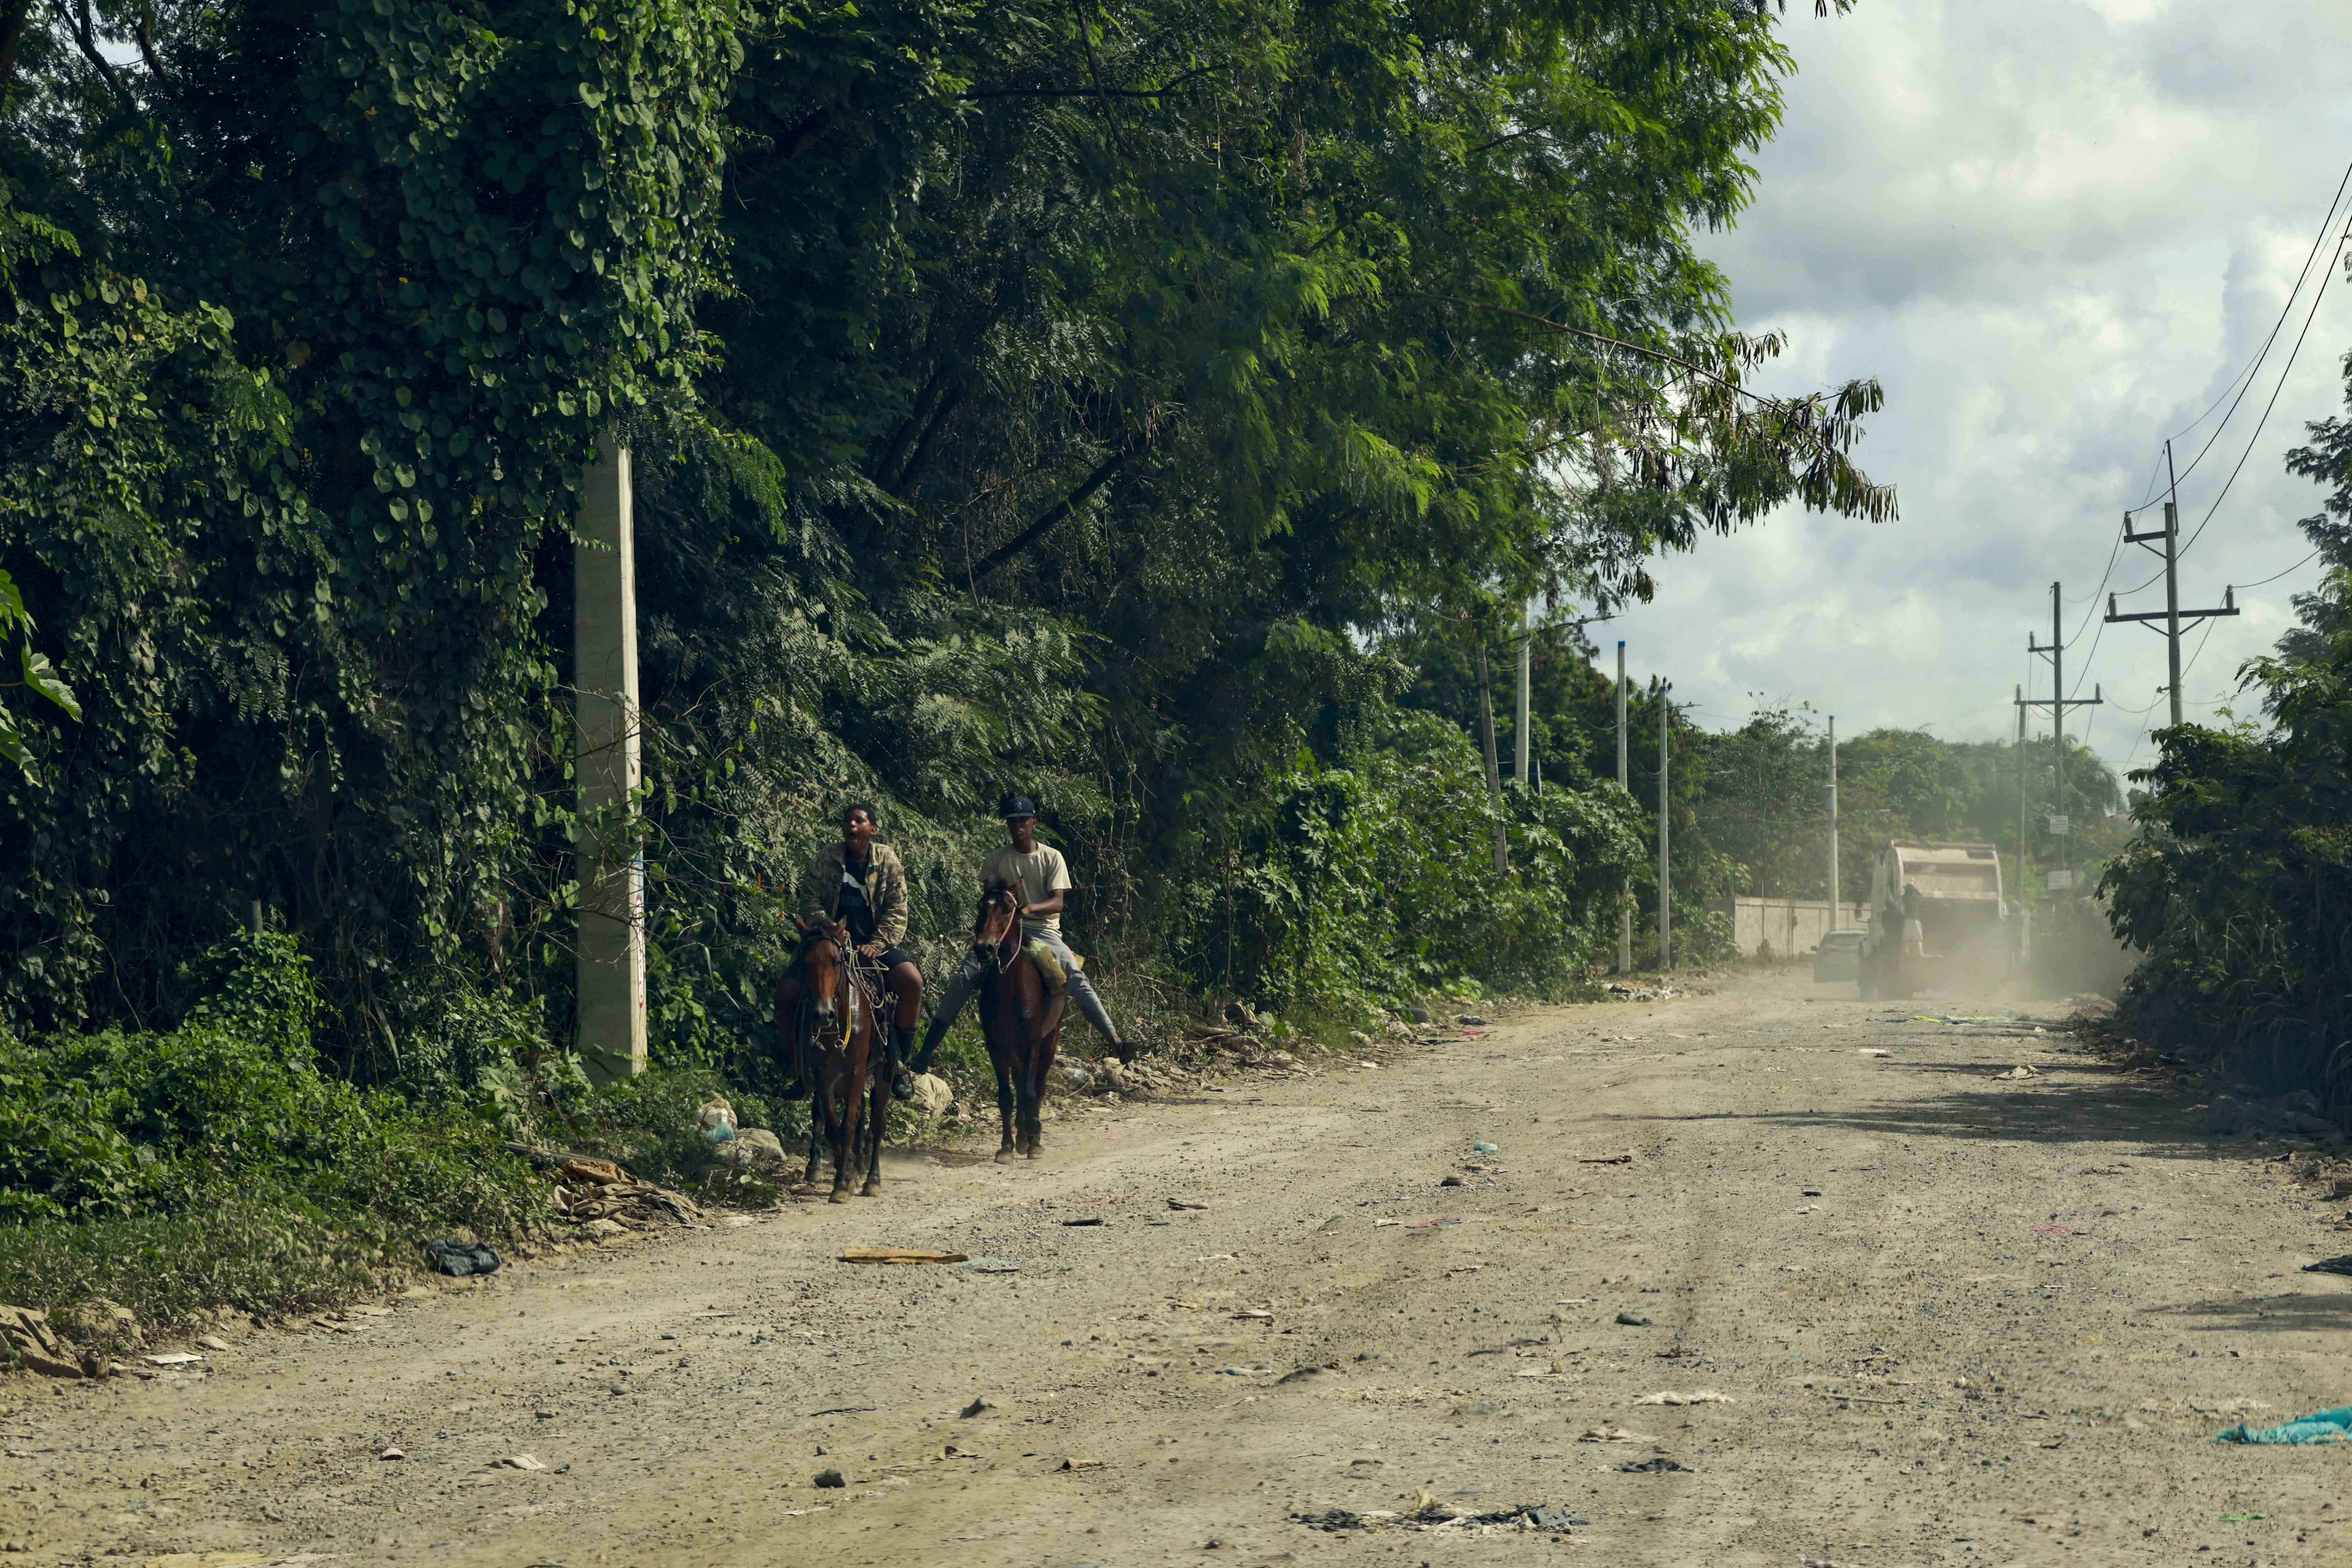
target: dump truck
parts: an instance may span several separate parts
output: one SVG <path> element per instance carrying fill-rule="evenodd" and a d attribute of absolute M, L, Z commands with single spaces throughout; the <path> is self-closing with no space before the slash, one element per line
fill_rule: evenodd
<path fill-rule="evenodd" d="M 2012 944 L 1998 852 L 1990 844 L 1895 841 L 1885 844 L 1874 865 L 1871 892 L 1872 918 L 1863 942 L 1858 986 L 1864 999 L 1906 997 L 1924 991 L 1998 984 L 2007 978 Z"/>

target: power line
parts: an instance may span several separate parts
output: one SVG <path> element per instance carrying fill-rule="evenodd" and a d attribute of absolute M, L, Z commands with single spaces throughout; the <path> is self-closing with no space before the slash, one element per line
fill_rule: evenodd
<path fill-rule="evenodd" d="M 2263 344 L 2242 373 L 2231 384 L 2236 392 L 2229 412 L 2215 428 L 2197 455 L 2180 473 L 2179 478 L 2185 478 L 2193 472 L 2234 416 L 2238 403 L 2242 397 L 2288 317 L 2327 235 L 2334 230 L 2334 221 L 2347 187 L 2352 187 L 2352 163 L 2347 163 L 2347 169 L 2295 282 Z M 2203 422 L 2222 399 L 2218 396 L 2214 404 L 2181 432 L 2169 438 L 2176 440 Z M 2155 503 L 2152 496 L 2132 510 L 2135 513 Z M 2324 292 L 2333 270 L 2332 267 L 2327 274 L 2323 276 L 2319 291 Z M 2221 397 L 2231 397 L 2231 393 L 2226 389 Z"/>
<path fill-rule="evenodd" d="M 2315 318 L 2317 310 L 2336 270 L 2331 267 L 2316 289 L 2305 322 L 2290 352 L 2278 381 L 2239 458 L 2196 531 L 2180 547 L 2180 554 L 2186 554 L 2213 518 L 2251 454 L 2283 390 L 2285 380 Z M 2352 241 L 2352 228 L 2347 228 L 2346 240 Z"/>
<path fill-rule="evenodd" d="M 2288 567 L 2265 578 L 2249 584 L 2238 584 L 2251 587 L 2263 585 L 2294 572 L 2322 552 L 2321 549 L 2315 549 L 2307 555 Z"/>

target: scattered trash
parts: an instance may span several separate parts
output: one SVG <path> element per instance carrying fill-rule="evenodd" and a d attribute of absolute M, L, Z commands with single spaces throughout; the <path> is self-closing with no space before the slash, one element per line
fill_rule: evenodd
<path fill-rule="evenodd" d="M 976 1396 L 967 1405 L 959 1411 L 959 1417 L 968 1419 L 997 1407 L 994 1403 L 983 1396 Z"/>
<path fill-rule="evenodd" d="M 1632 1404 L 1637 1405 L 1674 1406 L 1736 1403 L 1732 1397 L 1713 1390 L 1687 1392 L 1663 1391 L 1634 1399 Z"/>
<path fill-rule="evenodd" d="M 1619 1427 L 1605 1425 L 1589 1429 L 1580 1435 L 1578 1442 L 1644 1442 L 1653 1440 L 1649 1436 L 1633 1432 Z"/>
<path fill-rule="evenodd" d="M 1805 1189 L 1801 1191 L 1801 1195 L 1807 1197 L 1819 1197 L 1823 1195 L 1822 1191 L 1818 1189 Z"/>
<path fill-rule="evenodd" d="M 969 1261 L 968 1255 L 961 1253 L 892 1247 L 848 1248 L 839 1255 L 839 1260 L 851 1263 L 899 1264 L 961 1264 Z"/>
<path fill-rule="evenodd" d="M 1616 1468 L 1622 1473 L 1691 1473 L 1689 1468 L 1664 1456 L 1657 1456 L 1646 1460 L 1633 1461 L 1619 1465 Z"/>
<path fill-rule="evenodd" d="M 1653 1326 L 1653 1321 L 1649 1317 L 1628 1311 L 1622 1311 L 1616 1315 L 1614 1321 L 1619 1325 L 1643 1327 Z"/>
<path fill-rule="evenodd" d="M 1253 1376 L 1267 1374 L 1274 1370 L 1270 1367 L 1230 1365 L 1217 1369 L 1216 1374 L 1221 1375 L 1244 1376 Z"/>
<path fill-rule="evenodd" d="M 1020 1271 L 1021 1265 L 1013 1260 L 987 1257 L 971 1258 L 963 1267 L 970 1272 L 994 1274 L 1008 1274 Z"/>
<path fill-rule="evenodd" d="M 1291 1514 L 1292 1521 L 1311 1529 L 1331 1533 L 1393 1528 L 1424 1532 L 1486 1533 L 1496 1530 L 1568 1534 L 1573 1527 L 1587 1525 L 1590 1521 L 1554 1505 L 1530 1504 L 1476 1513 L 1465 1513 L 1439 1501 L 1423 1488 L 1416 1490 L 1413 1509 L 1403 1513 L 1378 1510 L 1363 1512 L 1337 1508 L 1313 1512 Z"/>
<path fill-rule="evenodd" d="M 573 1156 L 564 1160 L 559 1169 L 561 1174 L 576 1182 L 600 1186 L 630 1184 L 635 1179 L 613 1162 L 582 1156 Z"/>
<path fill-rule="evenodd" d="M 877 1407 L 870 1406 L 839 1406 L 822 1409 L 809 1413 L 812 1418 L 842 1414 L 874 1413 Z"/>
<path fill-rule="evenodd" d="M 1620 1152 L 1577 1157 L 1577 1163 L 1601 1164 L 1631 1164 L 1634 1157 L 1631 1150 Z"/>
<path fill-rule="evenodd" d="M 1891 1058 L 1892 1052 L 1888 1049 L 1874 1047 L 1864 1047 L 1856 1049 L 1856 1054 L 1868 1058 Z"/>
<path fill-rule="evenodd" d="M 1480 1154 L 1499 1154 L 1499 1146 L 1490 1142 L 1480 1141 L 1473 1143 L 1473 1152 Z"/>
<path fill-rule="evenodd" d="M 438 1271 L 455 1278 L 495 1273 L 502 1265 L 502 1259 L 495 1249 L 486 1245 L 446 1240 L 425 1243 L 425 1248 Z"/>
<path fill-rule="evenodd" d="M 2085 1227 L 2063 1223 L 2032 1226 L 2031 1230 L 2037 1234 L 2055 1237 L 2062 1237 L 2084 1233 Z"/>
<path fill-rule="evenodd" d="M 2218 1516 L 2219 1521 L 2237 1523 L 2263 1521 L 2268 1517 L 2264 1514 L 2258 1512 L 2232 1512 Z"/>
<path fill-rule="evenodd" d="M 525 1471 L 537 1471 L 545 1469 L 546 1466 L 535 1457 L 526 1452 L 506 1457 L 499 1460 L 498 1464 L 506 1468 Z"/>
<path fill-rule="evenodd" d="M 1172 1211 L 1205 1211 L 1210 1207 L 1206 1204 L 1184 1201 L 1171 1197 L 1167 1201 L 1168 1208 Z"/>
<path fill-rule="evenodd" d="M 955 1103 L 955 1093 L 951 1085 L 937 1076 L 926 1073 L 913 1076 L 915 1093 L 910 1108 L 926 1115 L 941 1116 Z"/>
<path fill-rule="evenodd" d="M 703 1129 L 723 1128 L 730 1138 L 738 1129 L 737 1119 L 730 1104 L 724 1098 L 715 1098 L 698 1109 L 697 1125 Z"/>
<path fill-rule="evenodd" d="M 1066 1227 L 1096 1227 L 1105 1226 L 1108 1222 L 1106 1216 L 1098 1215 L 1088 1215 L 1080 1217 L 1066 1219 L 1061 1222 Z"/>
<path fill-rule="evenodd" d="M 1456 1024 L 1472 1026 L 1485 1026 L 1488 1021 L 1483 1016 L 1470 1014 L 1461 1014 L 1456 1016 Z"/>
<path fill-rule="evenodd" d="M 404 1460 L 406 1457 L 404 1451 L 395 1446 L 388 1446 L 377 1454 L 378 1460 L 390 1461 Z"/>
<path fill-rule="evenodd" d="M 2352 1276 L 2352 1255 L 2344 1255 L 2324 1259 L 2304 1266 L 2302 1271 L 2306 1272 Z"/>
<path fill-rule="evenodd" d="M 1442 1187 L 1460 1187 L 1465 1184 L 1463 1178 L 1457 1174 L 1448 1174 L 1441 1179 L 1438 1184 Z"/>
<path fill-rule="evenodd" d="M 1443 1217 L 1423 1221 L 1408 1223 L 1407 1228 L 1429 1228 L 1457 1226 L 1463 1223 L 1459 1217 Z"/>
<path fill-rule="evenodd" d="M 2218 1434 L 2214 1442 L 2255 1445 L 2301 1445 L 2352 1441 L 2352 1405 L 2321 1411 L 2267 1429 L 2251 1429 L 2243 1424 Z"/>
<path fill-rule="evenodd" d="M 2043 1075 L 2031 1065 L 2021 1064 L 2008 1071 L 1990 1075 L 1992 1079 L 1998 1081 L 2023 1080 L 2040 1078 Z"/>
<path fill-rule="evenodd" d="M 821 1489 L 835 1489 L 845 1488 L 847 1483 L 842 1472 L 836 1468 L 828 1468 L 817 1472 L 813 1479 L 813 1485 Z"/>
<path fill-rule="evenodd" d="M 1230 1314 L 1234 1321 L 1272 1321 L 1275 1315 L 1272 1311 L 1257 1309 L 1247 1309 Z"/>
<path fill-rule="evenodd" d="M 194 1342 L 208 1351 L 216 1352 L 226 1352 L 232 1348 L 229 1342 L 216 1335 L 205 1335 L 197 1338 Z"/>
<path fill-rule="evenodd" d="M 1056 1473 L 1076 1471 L 1103 1467 L 1104 1461 L 1092 1458 L 1066 1458 L 1056 1468 Z"/>
<path fill-rule="evenodd" d="M 142 1355 L 140 1359 L 151 1365 L 164 1367 L 175 1367 L 201 1363 L 207 1359 L 202 1354 L 185 1352 L 174 1352 Z"/>

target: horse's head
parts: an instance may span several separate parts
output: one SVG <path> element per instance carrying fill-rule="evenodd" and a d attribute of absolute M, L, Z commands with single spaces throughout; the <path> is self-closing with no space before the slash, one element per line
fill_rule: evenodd
<path fill-rule="evenodd" d="M 1001 879 L 989 881 L 981 898 L 976 917 L 973 946 L 1003 950 L 1014 944 L 1018 936 L 1021 899 L 1013 885 Z"/>
<path fill-rule="evenodd" d="M 802 954 L 803 1005 L 813 1012 L 822 1032 L 834 1029 L 849 1006 L 849 971 L 845 927 L 820 915 L 814 923 L 803 926 L 809 934 Z"/>

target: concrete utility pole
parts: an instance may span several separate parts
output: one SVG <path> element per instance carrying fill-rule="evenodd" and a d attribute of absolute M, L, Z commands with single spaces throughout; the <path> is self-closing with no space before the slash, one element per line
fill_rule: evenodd
<path fill-rule="evenodd" d="M 1667 699 L 1671 685 L 1662 680 L 1657 688 L 1660 705 L 1659 733 L 1657 853 L 1658 862 L 1658 935 L 1659 966 L 1662 974 L 1671 968 L 1671 900 L 1669 798 L 1670 703 Z"/>
<path fill-rule="evenodd" d="M 1828 719 L 1829 784 L 1828 788 L 1829 843 L 1829 894 L 1830 909 L 1828 929 L 1840 929 L 1842 920 L 1837 750 L 1834 715 Z"/>
<path fill-rule="evenodd" d="M 638 669 L 634 575 L 633 497 L 629 452 L 608 432 L 598 459 L 584 470 L 575 557 L 575 764 L 583 826 L 577 854 L 581 892 L 576 983 L 576 1046 L 592 1081 L 608 1081 L 642 1073 L 647 1061 L 644 872 L 641 857 L 621 858 L 612 824 L 628 810 L 641 778 Z"/>
<path fill-rule="evenodd" d="M 2178 531 L 2177 476 L 2174 472 L 2170 441 L 2165 445 L 2168 493 L 2164 508 L 2164 524 L 2159 531 L 2134 533 L 2129 512 L 2124 517 L 2124 539 L 2162 556 L 2167 606 L 2162 612 L 2118 613 L 2116 594 L 2110 593 L 2106 622 L 2163 623 L 2162 634 L 2167 638 L 2170 724 L 2177 726 L 2183 722 L 2181 684 L 2181 640 L 2184 613 L 2179 608 L 2178 581 Z M 2206 619 L 2237 616 L 2233 587 L 2225 586 L 2223 607 L 2187 612 L 2190 629 Z M 2147 542 L 2161 539 L 2161 552 Z"/>
<path fill-rule="evenodd" d="M 2019 761 L 2019 777 L 2018 795 L 2019 818 L 2018 854 L 2014 882 L 2015 887 L 2021 890 L 2024 886 L 2027 862 L 2028 818 L 2027 704 L 2022 696 L 2022 688 L 2015 688 L 2018 726 L 2016 742 Z"/>
<path fill-rule="evenodd" d="M 1523 609 L 1517 653 L 1515 719 L 1515 773 L 1517 781 L 1523 789 L 1532 787 L 1530 719 L 1531 654 L 1532 634 Z"/>
<path fill-rule="evenodd" d="M 1617 781 L 1621 791 L 1630 795 L 1627 694 L 1624 640 L 1617 642 L 1616 717 L 1617 735 Z M 1621 911 L 1618 973 L 1632 973 L 1633 886 L 1630 876 L 1626 879 Z"/>
<path fill-rule="evenodd" d="M 1488 652 L 1483 632 L 1475 631 L 1483 762 L 1491 801 L 1496 813 L 1493 824 L 1494 869 L 1497 875 L 1507 875 L 1508 871 L 1506 826 L 1504 821 Z"/>
<path fill-rule="evenodd" d="M 2067 699 L 2063 673 L 2062 608 L 2061 584 L 2054 581 L 2051 585 L 2053 639 L 2047 647 L 2038 646 L 2029 634 L 2029 652 L 2048 657 L 2052 664 L 2054 697 L 2047 703 L 2020 698 L 2019 708 L 2047 707 L 2052 710 L 2053 729 L 2053 800 L 2050 824 L 2053 836 L 2060 840 L 2059 866 L 2051 872 L 2048 884 L 2052 891 L 2071 891 L 2073 887 L 2070 845 L 2071 823 L 2065 810 L 2063 722 L 2065 711 L 2071 708 L 2100 705 L 2103 700 L 2096 686 L 2093 700 Z"/>

